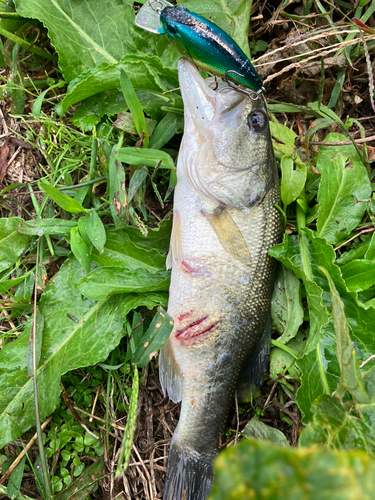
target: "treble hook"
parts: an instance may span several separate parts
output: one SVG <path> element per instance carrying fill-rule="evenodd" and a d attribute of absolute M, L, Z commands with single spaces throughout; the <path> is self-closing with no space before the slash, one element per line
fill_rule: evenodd
<path fill-rule="evenodd" d="M 222 88 L 218 90 L 218 93 L 229 88 L 234 90 L 247 96 L 252 100 L 255 101 L 259 98 L 262 93 L 265 92 L 265 88 L 261 87 L 258 91 L 252 91 L 246 90 L 234 84 L 228 80 L 228 74 L 232 73 L 244 79 L 244 75 L 241 74 L 236 71 L 232 70 L 227 70 L 222 78 L 222 79 L 227 85 L 227 87 L 222 87 Z"/>
<path fill-rule="evenodd" d="M 160 0 L 149 0 L 150 7 L 158 14 L 160 15 L 163 9 L 159 7 L 156 7 L 154 10 L 153 4 L 159 4 L 163 7 L 162 1 L 161 3 Z"/>

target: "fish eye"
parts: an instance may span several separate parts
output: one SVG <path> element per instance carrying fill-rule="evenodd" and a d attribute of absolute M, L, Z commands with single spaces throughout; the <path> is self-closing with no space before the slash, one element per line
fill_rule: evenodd
<path fill-rule="evenodd" d="M 265 126 L 267 122 L 267 120 L 265 114 L 261 111 L 255 111 L 249 115 L 248 119 L 249 125 L 253 130 L 257 132 L 262 130 Z"/>

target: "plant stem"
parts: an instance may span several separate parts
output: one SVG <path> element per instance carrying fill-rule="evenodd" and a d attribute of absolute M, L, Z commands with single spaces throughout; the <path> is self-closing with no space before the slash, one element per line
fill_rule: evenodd
<path fill-rule="evenodd" d="M 91 154 L 89 176 L 88 178 L 91 182 L 94 177 L 96 163 L 97 147 L 96 127 L 94 127 L 92 135 Z M 93 185 L 89 184 L 88 195 L 90 199 L 92 196 L 92 186 Z"/>
<path fill-rule="evenodd" d="M 299 238 L 302 266 L 304 272 L 308 280 L 312 281 L 312 271 L 308 247 L 308 242 L 306 234 L 302 231 L 306 226 L 306 216 L 304 212 L 297 202 L 297 226 Z"/>
<path fill-rule="evenodd" d="M 49 475 L 43 442 L 42 432 L 39 411 L 38 394 L 37 377 L 36 344 L 36 327 L 37 305 L 37 295 L 38 273 L 40 240 L 39 239 L 37 244 L 36 267 L 35 278 L 34 301 L 34 313 L 32 329 L 33 340 L 32 338 L 33 346 L 33 384 L 34 394 L 35 416 L 38 446 L 41 459 L 41 463 L 44 480 L 44 487 L 46 498 L 48 500 L 53 500 Z"/>
<path fill-rule="evenodd" d="M 111 370 L 108 370 L 107 386 L 106 397 L 106 406 L 105 419 L 106 425 L 105 423 L 106 435 L 105 437 L 106 441 L 106 449 L 107 461 L 109 458 L 109 409 L 110 399 L 111 383 L 112 373 L 111 375 Z"/>

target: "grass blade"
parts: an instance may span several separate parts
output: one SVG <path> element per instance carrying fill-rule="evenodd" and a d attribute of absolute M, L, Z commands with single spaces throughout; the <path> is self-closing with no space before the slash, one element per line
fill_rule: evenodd
<path fill-rule="evenodd" d="M 32 329 L 32 374 L 34 394 L 35 419 L 36 425 L 38 446 L 41 462 L 44 480 L 45 492 L 45 496 L 46 500 L 51 500 L 53 499 L 47 462 L 44 448 L 39 411 L 38 385 L 37 382 L 37 342 L 36 338 L 37 332 L 37 293 L 39 258 L 40 244 L 40 240 L 38 240 L 37 248 L 36 261 L 35 283 L 34 294 L 34 315 Z"/>
<path fill-rule="evenodd" d="M 68 196 L 63 194 L 57 189 L 44 181 L 40 183 L 42 188 L 49 196 L 52 200 L 64 210 L 71 213 L 75 213 L 88 212 L 82 205 L 72 198 Z"/>
<path fill-rule="evenodd" d="M 138 372 L 137 366 L 135 364 L 134 369 L 132 391 L 127 422 L 125 430 L 116 472 L 116 479 L 124 475 L 127 469 L 129 462 L 133 440 L 135 428 L 137 412 L 138 400 L 139 381 Z"/>
<path fill-rule="evenodd" d="M 126 103 L 130 111 L 134 121 L 134 124 L 138 133 L 141 138 L 144 137 L 143 142 L 145 147 L 147 148 L 149 143 L 149 136 L 146 121 L 141 105 L 133 87 L 125 71 L 121 68 L 120 77 L 120 84 L 123 95 Z"/>

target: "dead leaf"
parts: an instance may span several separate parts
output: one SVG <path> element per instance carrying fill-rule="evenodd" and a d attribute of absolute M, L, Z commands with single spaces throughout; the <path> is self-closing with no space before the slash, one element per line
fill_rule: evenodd
<path fill-rule="evenodd" d="M 7 140 L 3 145 L 0 150 L 0 183 L 1 183 L 6 173 L 8 158 L 9 152 L 9 148 Z"/>
<path fill-rule="evenodd" d="M 33 149 L 33 146 L 27 142 L 17 137 L 12 136 L 12 137 L 9 138 L 9 144 L 25 148 L 26 149 Z"/>

